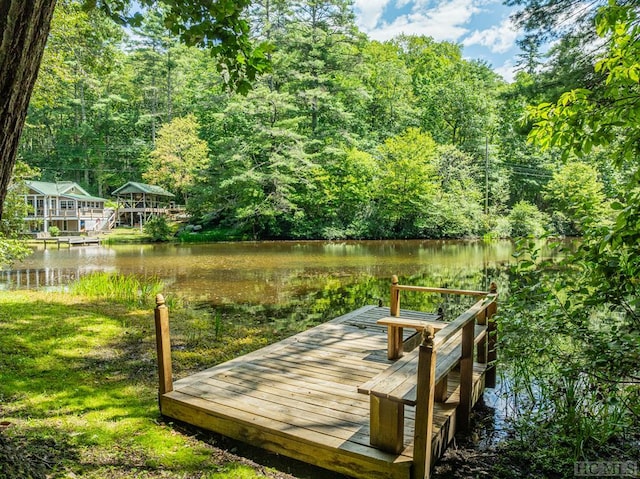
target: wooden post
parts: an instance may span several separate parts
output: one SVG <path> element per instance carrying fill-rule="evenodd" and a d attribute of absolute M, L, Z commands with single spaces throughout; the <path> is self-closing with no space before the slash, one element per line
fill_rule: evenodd
<path fill-rule="evenodd" d="M 432 460 L 433 419 L 436 369 L 436 349 L 433 341 L 434 337 L 434 329 L 430 326 L 423 331 L 423 341 L 420 346 L 419 353 L 417 379 L 414 443 L 414 452 L 412 473 L 412 479 L 429 479 L 431 470 Z"/>
<path fill-rule="evenodd" d="M 388 326 L 387 332 L 388 340 L 388 344 L 387 348 L 388 352 L 388 359 L 393 360 L 397 359 L 403 356 L 403 328 L 398 326 Z"/>
<path fill-rule="evenodd" d="M 495 315 L 497 312 L 497 304 L 498 296 L 496 283 L 492 282 L 490 286 L 490 293 L 496 295 L 493 302 L 487 309 L 487 355 L 486 359 L 489 366 L 485 374 L 485 386 L 493 389 L 496 385 L 496 369 L 495 362 L 497 359 L 497 326 L 495 320 Z"/>
<path fill-rule="evenodd" d="M 462 329 L 461 355 L 460 364 L 460 398 L 456 413 L 456 418 L 457 430 L 464 431 L 468 430 L 470 425 L 470 414 L 472 402 L 473 384 L 473 357 L 475 320 L 470 320 Z"/>
<path fill-rule="evenodd" d="M 169 321 L 168 308 L 166 307 L 164 298 L 160 293 L 156 297 L 155 320 L 157 355 L 159 378 L 159 395 L 173 391 L 171 355 Z"/>
<path fill-rule="evenodd" d="M 486 333 L 482 338 L 477 345 L 477 362 L 483 364 L 487 364 L 487 353 L 488 343 L 487 339 L 488 335 L 488 327 Z M 483 313 L 477 316 L 476 320 L 476 324 L 483 326 L 487 326 L 488 314 L 487 308 Z"/>
<path fill-rule="evenodd" d="M 399 317 L 400 309 L 400 290 L 397 288 L 398 284 L 398 278 L 395 274 L 392 277 L 391 293 L 390 310 L 390 316 Z"/>
<path fill-rule="evenodd" d="M 446 401 L 448 397 L 448 374 L 440 380 L 440 382 L 436 384 L 435 391 L 434 401 L 437 402 L 442 403 Z"/>
<path fill-rule="evenodd" d="M 404 448 L 404 405 L 403 403 L 380 397 L 370 394 L 370 444 L 382 450 L 396 454 L 400 453 Z"/>

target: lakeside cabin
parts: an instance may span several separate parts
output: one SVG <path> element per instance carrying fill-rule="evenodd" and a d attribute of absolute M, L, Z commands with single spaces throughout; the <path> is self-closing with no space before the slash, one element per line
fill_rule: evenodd
<path fill-rule="evenodd" d="M 118 225 L 129 226 L 141 226 L 154 217 L 169 215 L 173 209 L 173 198 L 176 196 L 159 186 L 130 181 L 124 185 L 112 192 L 112 196 L 116 197 L 117 203 L 116 216 Z"/>
<path fill-rule="evenodd" d="M 47 233 L 52 226 L 57 227 L 62 234 L 76 235 L 81 233 L 109 229 L 114 219 L 114 210 L 105 207 L 106 199 L 93 196 L 76 183 L 69 181 L 52 182 L 32 181 L 25 181 L 28 191 L 24 196 L 27 204 L 31 206 L 29 215 L 25 218 L 27 232 L 36 233 Z"/>

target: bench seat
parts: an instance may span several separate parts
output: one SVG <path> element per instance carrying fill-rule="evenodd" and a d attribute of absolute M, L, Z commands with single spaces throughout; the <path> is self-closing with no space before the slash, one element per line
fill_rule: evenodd
<path fill-rule="evenodd" d="M 416 406 L 416 388 L 419 350 L 416 349 L 397 360 L 385 370 L 370 380 L 358 387 L 358 392 L 387 399 L 410 406 Z M 459 331 L 452 339 L 446 343 L 443 348 L 438 350 L 436 361 L 436 384 L 442 381 L 457 364 L 461 358 L 461 346 L 458 337 L 463 333 Z M 474 331 L 474 343 L 479 343 L 486 335 L 487 327 L 483 325 L 476 325 Z"/>

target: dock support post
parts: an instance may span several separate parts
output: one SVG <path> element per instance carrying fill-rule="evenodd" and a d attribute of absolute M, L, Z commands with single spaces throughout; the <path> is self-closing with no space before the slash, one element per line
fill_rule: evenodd
<path fill-rule="evenodd" d="M 397 287 L 399 282 L 397 275 L 393 275 L 392 278 L 391 293 L 390 312 L 390 316 L 399 317 L 400 309 L 400 289 Z"/>
<path fill-rule="evenodd" d="M 154 311 L 155 319 L 156 340 L 159 381 L 159 395 L 161 396 L 166 393 L 173 391 L 171 353 L 168 307 L 166 306 L 164 296 L 159 293 L 156 297 L 156 307 Z"/>
<path fill-rule="evenodd" d="M 416 400 L 414 443 L 414 452 L 412 473 L 412 479 L 429 479 L 433 460 L 432 451 L 434 399 L 435 391 L 436 349 L 433 341 L 434 337 L 434 329 L 430 326 L 423 331 L 423 341 L 419 348 Z"/>
<path fill-rule="evenodd" d="M 496 384 L 496 367 L 495 362 L 497 359 L 497 326 L 495 320 L 495 315 L 497 312 L 497 304 L 498 296 L 496 283 L 492 282 L 490 286 L 490 293 L 496 295 L 493 303 L 486 309 L 487 321 L 487 351 L 486 362 L 489 364 L 485 374 L 485 386 L 491 388 L 495 388 Z"/>
<path fill-rule="evenodd" d="M 394 360 L 402 356 L 403 342 L 403 328 L 397 327 L 388 327 L 388 359 Z M 395 317 L 399 317 L 400 309 L 400 290 L 397 285 L 399 281 L 397 276 L 393 274 L 392 278 L 390 306 L 390 316 Z"/>
<path fill-rule="evenodd" d="M 465 431 L 469 429 L 470 423 L 470 415 L 473 398 L 473 358 L 475 321 L 469 321 L 462 329 L 461 355 L 460 364 L 460 397 L 458 406 L 456 410 L 456 430 Z"/>
<path fill-rule="evenodd" d="M 370 442 L 372 446 L 377 447 L 385 451 L 398 454 L 404 449 L 404 404 L 370 394 Z"/>

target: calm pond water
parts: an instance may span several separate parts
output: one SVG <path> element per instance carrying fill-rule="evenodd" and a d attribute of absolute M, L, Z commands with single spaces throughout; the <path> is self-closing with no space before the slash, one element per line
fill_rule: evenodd
<path fill-rule="evenodd" d="M 0 289 L 19 288 L 59 288 L 88 273 L 98 271 L 154 276 L 164 280 L 166 292 L 213 304 L 279 304 L 335 285 L 347 286 L 370 280 L 387 285 L 392 274 L 397 274 L 403 283 L 485 289 L 511 257 L 514 245 L 507 241 L 485 243 L 481 241 L 381 241 L 329 242 L 248 242 L 236 243 L 125 245 L 50 248 L 46 250 L 39 246 L 30 257 L 10 270 L 0 272 Z"/>

